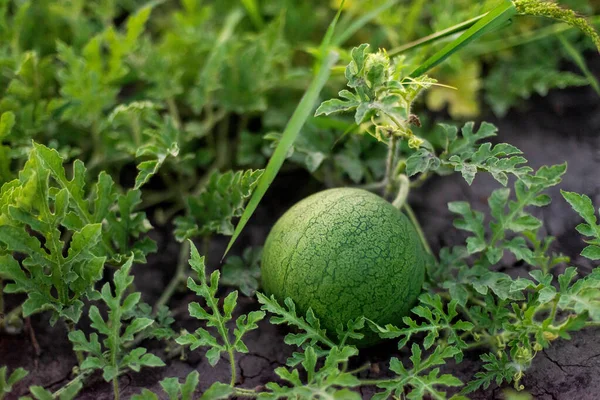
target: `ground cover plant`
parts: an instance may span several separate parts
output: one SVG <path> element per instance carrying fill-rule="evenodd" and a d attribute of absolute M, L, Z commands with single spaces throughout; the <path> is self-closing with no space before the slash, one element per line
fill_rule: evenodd
<path fill-rule="evenodd" d="M 565 6 L 593 14 L 593 2 L 575 1 L 560 5 L 538 1 L 454 2 L 457 12 L 448 12 L 449 2 L 397 1 L 295 2 L 266 1 L 28 1 L 0 1 L 1 68 L 0 133 L 0 341 L 11 335 L 27 337 L 39 352 L 32 320 L 42 318 L 65 335 L 73 355 L 72 375 L 51 385 L 27 381 L 34 371 L 0 357 L 0 398 L 70 399 L 85 395 L 96 380 L 111 387 L 111 398 L 124 397 L 124 380 L 131 372 L 144 374 L 199 353 L 212 367 L 228 363 L 228 379 L 211 380 L 195 371 L 166 378 L 129 396 L 136 399 L 305 398 L 361 399 L 365 389 L 375 398 L 468 398 L 492 387 L 511 387 L 523 393 L 530 389 L 522 382 L 540 353 L 600 323 L 600 272 L 596 269 L 585 275 L 564 255 L 553 252 L 552 240 L 536 210 L 550 205 L 549 189 L 559 187 L 568 167 L 564 162 L 532 168 L 522 150 L 506 142 L 493 124 L 460 121 L 488 106 L 499 116 L 535 92 L 573 85 L 599 86 L 585 61 L 600 45 L 593 23 Z M 232 256 L 234 245 L 281 168 L 306 170 L 324 187 L 354 186 L 373 193 L 404 221 L 424 264 L 422 293 L 388 292 L 384 298 L 404 311 L 393 323 L 360 313 L 342 322 L 337 310 L 308 303 L 298 291 L 278 291 L 275 282 L 261 279 L 261 258 L 268 262 L 273 250 L 249 247 Z M 469 185 L 486 173 L 498 183 L 488 195 L 486 212 L 466 201 L 448 203 L 460 242 L 438 248 L 431 246 L 408 197 L 432 179 L 445 179 L 459 173 Z M 247 387 L 240 375 L 240 359 L 251 351 L 250 337 L 270 325 L 286 326 L 284 343 L 294 349 L 284 366 L 268 366 L 272 376 L 259 387 Z M 563 190 L 561 198 L 583 222 L 574 227 L 587 244 L 581 255 L 592 262 L 600 259 L 600 228 L 592 199 L 584 194 Z M 169 279 L 153 299 L 136 288 L 158 250 L 161 232 L 179 247 L 179 260 L 169 258 L 161 268 Z M 386 357 L 386 376 L 365 377 L 370 343 L 379 340 L 407 357 Z M 230 237 L 224 260 L 204 258 L 220 236 Z M 409 274 L 388 279 L 391 288 L 422 286 Z M 182 296 L 192 300 L 184 311 L 194 322 L 186 330 L 175 307 Z M 454 371 L 470 357 L 477 366 L 465 380 Z M 453 120 L 439 124 L 431 112 L 445 106 Z M 526 266 L 527 274 L 515 275 L 502 266 L 508 261 Z M 382 234 L 362 244 L 364 252 L 389 239 Z M 561 70 L 569 58 L 578 72 Z M 359 299 L 374 297 L 362 287 Z M 346 219 L 365 223 L 350 211 Z M 394 279 L 414 281 L 401 286 Z M 311 280 L 324 279 L 310 271 Z"/>

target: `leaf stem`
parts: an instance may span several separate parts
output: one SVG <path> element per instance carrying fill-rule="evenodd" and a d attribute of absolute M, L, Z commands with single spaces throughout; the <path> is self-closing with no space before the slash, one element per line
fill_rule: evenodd
<path fill-rule="evenodd" d="M 393 173 L 394 169 L 394 163 L 396 156 L 396 151 L 399 139 L 399 137 L 395 135 L 392 135 L 388 148 L 388 153 L 386 161 L 385 183 L 384 194 L 385 198 L 389 197 L 393 189 L 394 185 Z"/>
<path fill-rule="evenodd" d="M 235 355 L 232 347 L 227 340 L 226 346 L 227 344 L 230 362 L 231 370 L 231 376 L 230 385 L 231 387 L 235 387 L 236 382 L 237 378 L 236 373 Z"/>
<path fill-rule="evenodd" d="M 410 182 L 408 177 L 404 174 L 398 174 L 398 187 L 399 185 L 398 193 L 395 199 L 392 204 L 398 209 L 400 210 L 406 202 L 409 193 L 410 187 Z"/>
<path fill-rule="evenodd" d="M 75 385 L 81 381 L 82 383 L 86 379 L 92 374 L 92 370 L 88 370 L 80 372 L 74 379 L 73 379 L 65 385 L 63 386 L 55 392 L 53 393 L 52 398 L 55 399 L 59 399 L 61 395 L 67 391 L 71 386 Z"/>
<path fill-rule="evenodd" d="M 560 294 L 557 294 L 553 302 L 552 310 L 550 316 L 552 322 L 551 322 L 552 324 L 555 320 L 557 312 L 559 300 L 560 300 Z"/>
<path fill-rule="evenodd" d="M 81 366 L 84 360 L 83 353 L 79 350 L 75 350 L 75 354 L 77 359 L 78 365 Z M 73 322 L 71 321 L 65 321 L 65 324 L 69 333 L 75 332 L 75 326 Z"/>
<path fill-rule="evenodd" d="M 360 381 L 360 385 L 377 385 L 385 383 L 396 382 L 398 381 L 395 379 L 361 379 Z"/>
<path fill-rule="evenodd" d="M 113 388 L 114 400 L 119 400 L 119 388 L 118 379 L 118 375 L 113 378 Z"/>
<path fill-rule="evenodd" d="M 403 208 L 408 217 L 412 222 L 424 248 L 430 255 L 434 256 L 434 255 L 428 242 L 421 226 L 414 212 L 409 204 L 405 202 L 402 208 Z"/>
<path fill-rule="evenodd" d="M 254 398 L 258 397 L 258 393 L 254 392 L 256 391 L 240 388 L 234 388 L 234 393 L 236 397 L 241 397 Z"/>
<path fill-rule="evenodd" d="M 160 297 L 157 301 L 154 306 L 154 313 L 156 314 L 161 307 L 167 304 L 170 299 L 173 295 L 179 284 L 185 280 L 187 276 L 186 272 L 187 264 L 187 259 L 190 249 L 189 241 L 186 240 L 181 244 L 177 267 L 175 274 L 165 289 Z"/>

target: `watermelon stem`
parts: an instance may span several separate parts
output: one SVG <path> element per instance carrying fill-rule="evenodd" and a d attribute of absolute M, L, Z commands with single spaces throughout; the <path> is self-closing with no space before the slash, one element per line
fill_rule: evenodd
<path fill-rule="evenodd" d="M 410 220 L 412 222 L 424 248 L 429 254 L 435 257 L 433 253 L 421 226 L 414 212 L 409 204 L 405 202 L 402 207 L 404 211 Z"/>
<path fill-rule="evenodd" d="M 410 187 L 410 181 L 407 175 L 403 174 L 399 174 L 397 179 L 399 186 L 398 193 L 395 199 L 392 203 L 396 208 L 400 210 L 405 203 L 408 196 L 409 191 Z"/>
<path fill-rule="evenodd" d="M 385 185 L 384 194 L 384 198 L 388 198 L 392 191 L 395 183 L 393 177 L 394 163 L 396 156 L 396 151 L 399 139 L 399 137 L 395 135 L 392 135 L 389 142 L 388 149 L 388 153 L 386 162 Z"/>

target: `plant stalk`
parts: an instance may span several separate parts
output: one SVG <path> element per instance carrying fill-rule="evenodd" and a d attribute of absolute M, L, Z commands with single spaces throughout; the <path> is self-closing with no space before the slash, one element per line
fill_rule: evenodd
<path fill-rule="evenodd" d="M 388 149 L 388 153 L 386 163 L 385 181 L 384 196 L 386 199 L 390 195 L 393 190 L 394 184 L 393 174 L 394 168 L 394 163 L 396 156 L 396 151 L 399 139 L 399 137 L 393 134 L 390 139 L 390 143 Z"/>
<path fill-rule="evenodd" d="M 113 378 L 113 388 L 114 400 L 119 400 L 119 388 L 118 379 L 118 375 Z"/>
<path fill-rule="evenodd" d="M 399 174 L 397 179 L 399 187 L 397 196 L 396 197 L 392 204 L 399 210 L 403 207 L 406 202 L 409 193 L 410 185 L 410 181 L 407 175 L 403 174 Z"/>
<path fill-rule="evenodd" d="M 234 388 L 234 395 L 237 397 L 256 398 L 259 394 L 252 390 L 248 390 L 241 388 Z"/>
<path fill-rule="evenodd" d="M 187 276 L 186 274 L 187 260 L 189 254 L 190 248 L 189 241 L 186 240 L 181 244 L 178 262 L 175 274 L 158 300 L 154 306 L 154 313 L 156 314 L 161 307 L 167 304 L 170 299 L 181 282 L 185 280 Z"/>
<path fill-rule="evenodd" d="M 55 392 L 53 393 L 52 398 L 55 399 L 60 399 L 60 396 L 68 390 L 71 386 L 75 385 L 81 381 L 81 383 L 91 375 L 92 375 L 92 370 L 88 370 L 86 371 L 80 372 L 78 375 L 64 386 L 59 389 Z"/>
<path fill-rule="evenodd" d="M 230 385 L 231 387 L 235 387 L 237 376 L 236 377 L 237 371 L 236 373 L 235 357 L 234 352 L 231 346 L 228 346 L 228 352 L 230 360 L 231 372 L 231 376 Z"/>
<path fill-rule="evenodd" d="M 418 235 L 424 248 L 430 255 L 434 256 L 430 246 L 427 240 L 420 224 L 414 212 L 410 206 L 407 202 L 404 202 L 403 208 L 405 212 L 413 224 Z"/>

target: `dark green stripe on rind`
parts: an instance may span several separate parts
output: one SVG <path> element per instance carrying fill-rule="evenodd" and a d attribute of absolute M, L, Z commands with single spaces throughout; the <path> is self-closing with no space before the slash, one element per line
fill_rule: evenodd
<path fill-rule="evenodd" d="M 339 324 L 363 315 L 380 324 L 400 323 L 402 316 L 407 315 L 421 290 L 424 277 L 424 252 L 413 226 L 406 216 L 382 198 L 361 189 L 340 188 L 323 191 L 302 200 L 283 215 L 273 228 L 267 239 L 263 253 L 262 272 L 263 289 L 269 294 L 274 294 L 279 301 L 291 296 L 302 314 L 311 306 L 320 319 L 323 327 L 332 333 Z"/>

